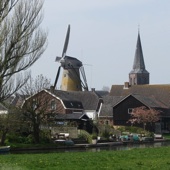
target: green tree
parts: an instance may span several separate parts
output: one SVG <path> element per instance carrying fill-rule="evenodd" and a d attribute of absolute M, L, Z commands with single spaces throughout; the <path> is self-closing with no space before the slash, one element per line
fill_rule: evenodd
<path fill-rule="evenodd" d="M 29 72 L 24 72 L 29 68 L 38 60 L 43 53 L 46 47 L 47 33 L 40 28 L 41 23 L 43 18 L 42 11 L 43 4 L 43 0 L 0 0 L 0 102 L 1 102 L 8 98 L 19 90 L 25 83 L 29 77 Z"/>

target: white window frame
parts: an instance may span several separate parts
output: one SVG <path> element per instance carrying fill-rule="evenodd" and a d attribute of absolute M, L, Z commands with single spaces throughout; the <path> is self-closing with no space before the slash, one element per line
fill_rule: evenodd
<path fill-rule="evenodd" d="M 51 100 L 51 110 L 56 110 L 56 101 L 55 100 Z"/>
<path fill-rule="evenodd" d="M 134 108 L 128 108 L 128 114 L 132 114 Z"/>

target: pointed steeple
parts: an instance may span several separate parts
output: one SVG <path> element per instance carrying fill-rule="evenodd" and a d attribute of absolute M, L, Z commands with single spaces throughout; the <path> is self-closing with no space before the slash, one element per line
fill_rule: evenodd
<path fill-rule="evenodd" d="M 133 67 L 134 71 L 139 72 L 140 71 L 145 70 L 145 65 L 143 55 L 141 42 L 140 37 L 140 35 L 138 31 L 138 35 L 136 47 L 135 55 Z"/>
<path fill-rule="evenodd" d="M 129 81 L 130 85 L 148 84 L 149 84 L 149 73 L 145 68 L 145 66 L 143 54 L 141 42 L 139 30 L 138 29 L 138 34 L 136 48 L 134 60 L 133 66 L 133 70 L 129 73 Z"/>

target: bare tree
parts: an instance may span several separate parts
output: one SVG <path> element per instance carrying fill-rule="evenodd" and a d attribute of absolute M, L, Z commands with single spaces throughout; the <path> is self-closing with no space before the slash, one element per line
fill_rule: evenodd
<path fill-rule="evenodd" d="M 129 119 L 129 123 L 130 121 L 132 125 L 136 123 L 140 124 L 141 122 L 143 125 L 145 131 L 146 124 L 149 123 L 157 122 L 160 118 L 160 115 L 161 111 L 157 110 L 156 110 L 152 108 L 149 109 L 144 106 L 142 106 L 140 107 L 134 108 L 131 114 L 131 118 Z"/>
<path fill-rule="evenodd" d="M 50 87 L 50 80 L 49 80 L 41 75 L 38 75 L 35 80 L 31 79 L 23 86 L 22 90 L 23 94 L 31 96 L 24 102 L 23 107 L 23 112 L 24 116 L 30 124 L 32 128 L 34 141 L 35 143 L 39 143 L 40 141 L 40 126 L 47 121 L 47 114 L 51 105 L 51 101 L 49 97 L 43 93 L 41 93 L 41 89 L 42 90 Z M 40 93 L 38 93 L 39 91 Z"/>
<path fill-rule="evenodd" d="M 46 47 L 47 33 L 40 28 L 41 23 L 43 18 L 42 11 L 43 4 L 43 0 L 1 0 L 0 3 L 0 103 L 4 100 L 9 97 L 21 88 L 29 78 L 29 73 L 24 71 L 31 67 L 40 57 L 43 53 Z"/>
<path fill-rule="evenodd" d="M 44 89 L 49 89 L 51 85 L 51 83 L 50 79 L 49 79 L 45 77 L 41 74 L 39 75 L 34 79 L 30 76 L 29 80 L 27 81 L 21 89 L 22 90 L 20 90 L 23 95 L 30 96 L 34 94 L 39 92 Z"/>

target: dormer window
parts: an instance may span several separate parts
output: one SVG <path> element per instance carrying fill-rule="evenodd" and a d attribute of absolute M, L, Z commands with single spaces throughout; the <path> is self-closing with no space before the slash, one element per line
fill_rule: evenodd
<path fill-rule="evenodd" d="M 51 103 L 51 110 L 56 110 L 56 104 L 55 100 L 52 100 Z"/>

